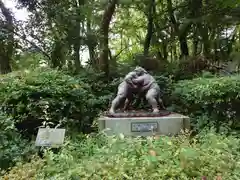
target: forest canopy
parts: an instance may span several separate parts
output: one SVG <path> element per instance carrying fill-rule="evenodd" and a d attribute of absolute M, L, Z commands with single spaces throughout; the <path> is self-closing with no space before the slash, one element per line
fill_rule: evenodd
<path fill-rule="evenodd" d="M 149 70 L 165 72 L 170 67 L 175 68 L 186 62 L 189 67 L 188 71 L 200 71 L 204 69 L 219 70 L 227 65 L 229 71 L 236 71 L 239 63 L 239 7 L 237 1 L 223 0 L 203 1 L 205 0 L 166 0 L 162 1 L 156 0 L 147 1 L 131 0 L 113 0 L 105 1 L 91 0 L 87 1 L 81 0 L 76 0 L 72 1 L 66 0 L 55 2 L 47 0 L 42 1 L 30 0 L 32 1 L 18 0 L 17 3 L 20 8 L 27 8 L 29 15 L 28 20 L 24 22 L 19 21 L 9 9 L 5 7 L 4 3 L 1 1 L 0 5 L 2 14 L 1 19 L 1 36 L 2 40 L 1 47 L 1 73 L 5 73 L 24 68 L 37 67 L 44 65 L 54 68 L 66 69 L 75 73 L 79 73 L 83 67 L 103 71 L 109 79 L 122 64 L 129 65 L 141 65 Z"/>

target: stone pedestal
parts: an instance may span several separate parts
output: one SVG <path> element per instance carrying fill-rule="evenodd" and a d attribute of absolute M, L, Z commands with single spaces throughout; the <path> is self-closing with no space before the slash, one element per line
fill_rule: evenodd
<path fill-rule="evenodd" d="M 174 135 L 178 134 L 181 130 L 188 129 L 190 129 L 190 118 L 186 116 L 176 113 L 172 113 L 170 114 L 165 116 L 157 117 L 109 117 L 105 116 L 101 117 L 98 119 L 98 123 L 99 131 L 104 131 L 108 135 L 117 135 L 122 133 L 123 134 L 127 136 L 141 136 L 162 135 Z"/>

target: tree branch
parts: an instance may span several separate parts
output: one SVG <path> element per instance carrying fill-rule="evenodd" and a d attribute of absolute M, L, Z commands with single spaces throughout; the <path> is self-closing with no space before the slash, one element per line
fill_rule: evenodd
<path fill-rule="evenodd" d="M 27 35 L 21 35 L 21 34 L 14 31 L 10 30 L 6 28 L 1 25 L 0 25 L 2 29 L 4 29 L 16 35 L 23 40 L 30 44 L 36 48 L 45 56 L 50 60 L 51 60 L 51 58 L 48 54 L 48 53 L 43 50 L 42 49 L 42 48 L 37 45 L 33 42 L 27 39 L 26 36 Z"/>

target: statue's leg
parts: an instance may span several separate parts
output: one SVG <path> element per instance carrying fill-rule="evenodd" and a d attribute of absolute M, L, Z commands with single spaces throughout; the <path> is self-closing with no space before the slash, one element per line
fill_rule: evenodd
<path fill-rule="evenodd" d="M 158 97 L 158 102 L 161 109 L 166 110 L 166 109 L 162 100 L 159 95 Z"/>
<path fill-rule="evenodd" d="M 129 91 L 128 95 L 127 96 L 125 101 L 123 110 L 125 111 L 129 109 L 129 105 L 133 102 L 133 96 L 132 92 Z"/>
<path fill-rule="evenodd" d="M 121 103 L 122 102 L 126 99 L 126 96 L 122 95 L 123 94 L 119 95 L 119 93 L 113 101 L 112 101 L 110 110 L 108 111 L 111 113 L 115 113 L 115 111 L 117 108 Z"/>
<path fill-rule="evenodd" d="M 127 110 L 128 106 L 129 108 L 130 101 L 127 97 L 124 104 L 124 108 L 123 109 L 124 111 Z"/>
<path fill-rule="evenodd" d="M 139 92 L 137 95 L 136 104 L 135 102 L 135 107 L 139 107 L 142 101 L 145 97 L 145 93 L 143 92 Z"/>
<path fill-rule="evenodd" d="M 127 98 L 126 99 L 124 105 L 123 111 L 124 109 L 124 111 L 128 110 L 129 106 L 131 102 L 131 100 Z"/>
<path fill-rule="evenodd" d="M 137 94 L 136 97 L 135 107 L 139 107 L 140 104 L 142 99 L 141 98 L 141 94 Z"/>
<path fill-rule="evenodd" d="M 110 110 L 108 111 L 111 113 L 115 113 L 115 111 L 120 104 L 124 102 L 127 96 L 128 88 L 126 83 L 121 83 L 123 84 L 120 84 L 118 88 L 118 92 L 116 98 L 112 101 Z"/>
<path fill-rule="evenodd" d="M 159 93 L 157 89 L 153 88 L 152 88 L 148 90 L 146 94 L 146 98 L 150 105 L 152 106 L 153 112 L 159 112 L 157 99 L 158 97 L 158 93 Z"/>

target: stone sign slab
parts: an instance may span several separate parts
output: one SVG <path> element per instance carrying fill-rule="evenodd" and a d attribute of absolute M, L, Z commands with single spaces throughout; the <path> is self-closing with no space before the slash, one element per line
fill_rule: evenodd
<path fill-rule="evenodd" d="M 58 147 L 62 145 L 64 141 L 65 133 L 65 129 L 46 128 L 45 128 L 39 128 L 37 136 L 35 143 L 36 146 L 49 147 Z"/>

